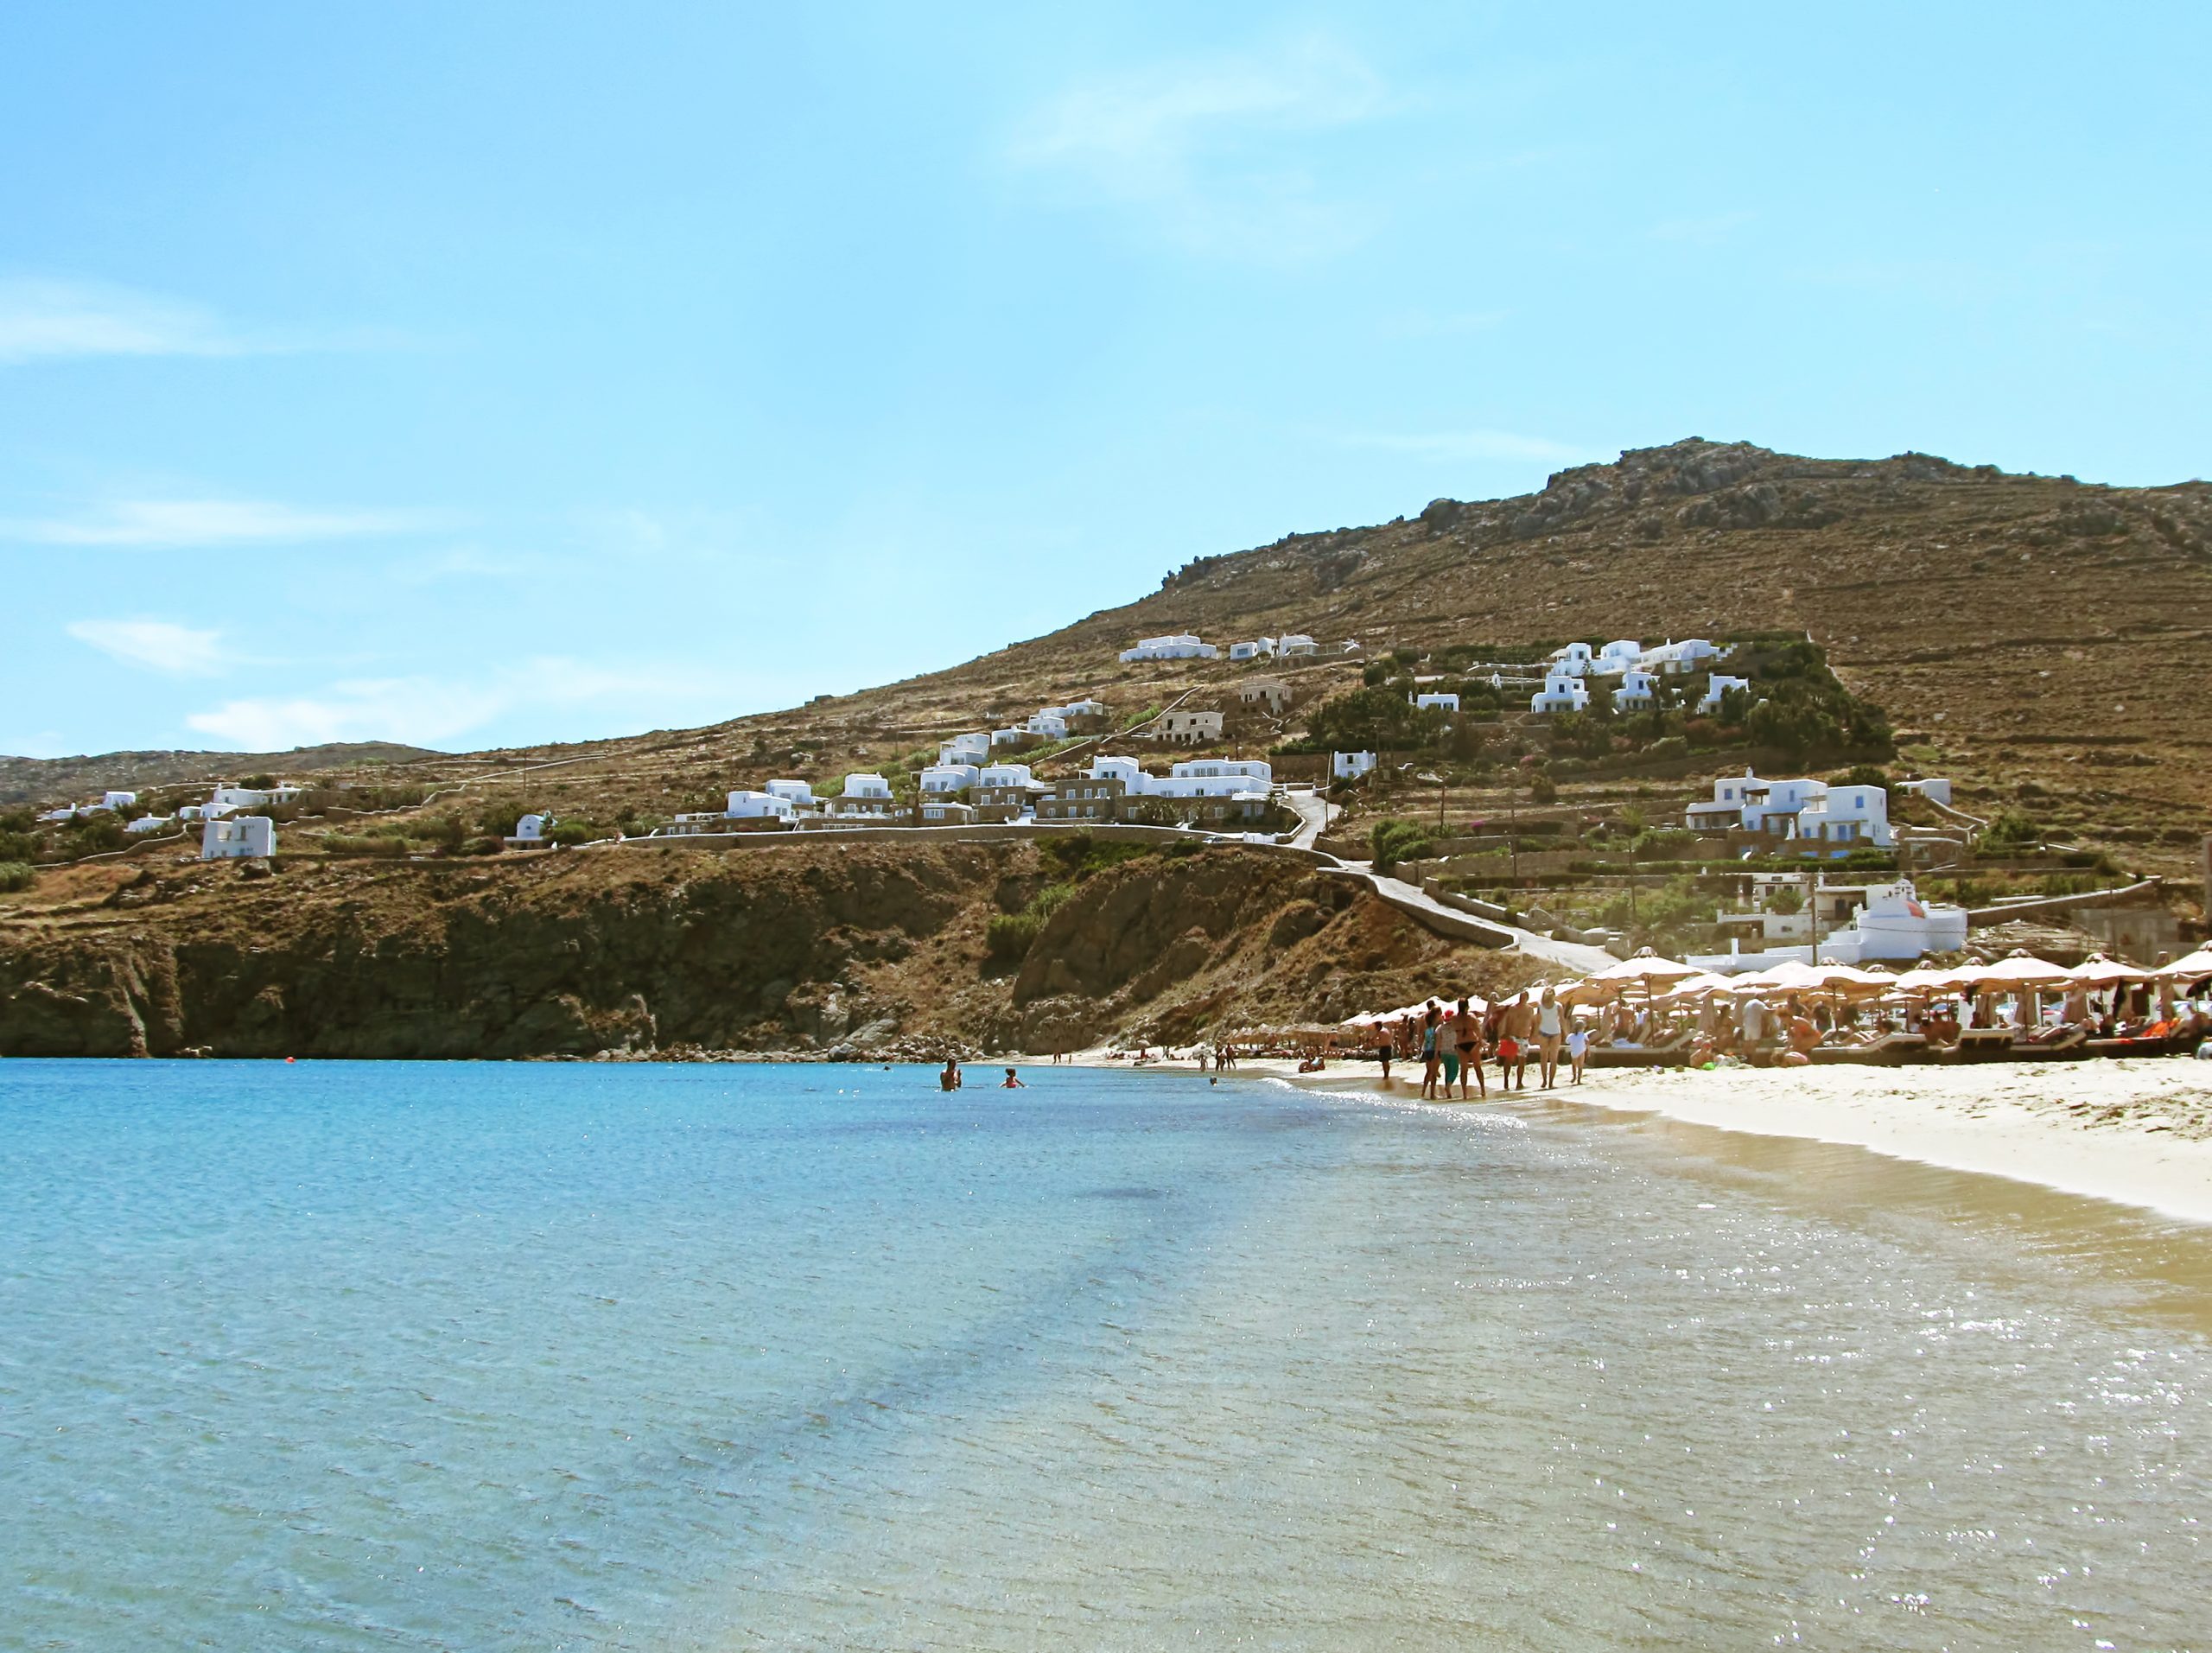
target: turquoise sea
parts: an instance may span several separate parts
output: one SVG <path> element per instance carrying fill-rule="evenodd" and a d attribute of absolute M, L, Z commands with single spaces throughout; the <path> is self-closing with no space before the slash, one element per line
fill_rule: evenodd
<path fill-rule="evenodd" d="M 1028 1068 L 1031 1089 L 940 1094 L 928 1068 L 4 1062 L 0 1074 L 0 1649 L 1669 1648 L 2212 1648 L 2212 1366 L 2202 1233 L 1842 1150 L 1608 1120 L 1566 1104 L 1430 1110 L 1253 1081 Z"/>

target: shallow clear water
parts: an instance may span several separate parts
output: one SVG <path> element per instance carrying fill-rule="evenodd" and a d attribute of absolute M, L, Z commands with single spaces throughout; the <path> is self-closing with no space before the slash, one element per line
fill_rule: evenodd
<path fill-rule="evenodd" d="M 1602 1121 L 1573 1109 L 1423 1109 L 1172 1076 L 1031 1070 L 1032 1090 L 940 1095 L 925 1068 L 13 1063 L 0 1071 L 0 1647 L 1649 1647 L 2118 1648 L 2212 1646 L 2203 1523 L 2212 1514 L 2206 1242 L 2199 1233 L 1839 1150 Z"/>

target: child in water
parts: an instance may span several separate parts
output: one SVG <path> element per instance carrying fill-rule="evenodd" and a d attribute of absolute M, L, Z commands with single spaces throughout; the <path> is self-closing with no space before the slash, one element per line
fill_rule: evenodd
<path fill-rule="evenodd" d="M 1019 1079 L 1015 1068 L 1009 1066 L 1005 1069 L 1005 1078 L 1000 1088 L 1027 1088 L 1023 1082 Z"/>

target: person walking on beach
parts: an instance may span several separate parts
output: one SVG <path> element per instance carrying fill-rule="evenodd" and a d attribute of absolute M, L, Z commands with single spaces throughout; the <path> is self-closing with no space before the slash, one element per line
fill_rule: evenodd
<path fill-rule="evenodd" d="M 1540 1088 L 1554 1088 L 1556 1083 L 1559 1057 L 1566 1030 L 1564 1009 L 1557 1003 L 1555 990 L 1548 985 L 1542 992 L 1535 1019 L 1535 1026 L 1540 1053 Z"/>
<path fill-rule="evenodd" d="M 1513 1077 L 1515 1088 L 1525 1090 L 1525 1070 L 1534 1052 L 1538 1019 L 1537 1007 L 1524 989 L 1513 1001 L 1507 1012 L 1506 1029 L 1513 1042 Z"/>
<path fill-rule="evenodd" d="M 1433 1099 L 1439 1076 L 1440 1059 L 1440 1011 L 1436 1002 L 1432 999 L 1427 1005 L 1422 1025 L 1421 1052 L 1424 1070 L 1421 1094 L 1424 1100 Z"/>
<path fill-rule="evenodd" d="M 1467 1100 L 1467 1081 L 1471 1076 L 1481 1096 L 1486 1100 L 1487 1088 L 1483 1065 L 1483 1020 L 1471 1012 L 1468 998 L 1459 999 L 1452 1022 L 1460 1068 L 1459 1078 L 1461 1100 Z"/>
<path fill-rule="evenodd" d="M 1380 1062 L 1382 1082 L 1387 1085 L 1390 1077 L 1390 1065 L 1394 1055 L 1397 1025 L 1394 1023 L 1377 1024 L 1376 1052 Z"/>
<path fill-rule="evenodd" d="M 1575 1084 L 1582 1084 L 1590 1035 L 1581 1025 L 1573 1024 L 1567 1037 L 1566 1046 L 1571 1066 L 1572 1082 Z"/>

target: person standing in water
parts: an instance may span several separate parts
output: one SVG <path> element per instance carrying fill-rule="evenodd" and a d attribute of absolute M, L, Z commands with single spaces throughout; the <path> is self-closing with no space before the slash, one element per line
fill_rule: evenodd
<path fill-rule="evenodd" d="M 1560 1052 L 1566 1033 L 1564 1009 L 1556 1002 L 1555 989 L 1548 986 L 1543 989 L 1536 1014 L 1535 1025 L 1540 1056 L 1540 1086 L 1548 1090 L 1556 1084 Z"/>
<path fill-rule="evenodd" d="M 949 1059 L 939 1078 L 940 1090 L 945 1092 L 951 1092 L 962 1088 L 963 1077 L 956 1059 Z"/>
<path fill-rule="evenodd" d="M 1480 1095 L 1486 1100 L 1488 1085 L 1483 1070 L 1484 1019 L 1471 1012 L 1469 999 L 1462 997 L 1458 1002 L 1452 1025 L 1460 1066 L 1459 1078 L 1461 1100 L 1467 1100 L 1467 1081 L 1471 1077 Z"/>
<path fill-rule="evenodd" d="M 1027 1088 L 1023 1082 L 1019 1079 L 1015 1067 L 1009 1066 L 1004 1070 L 1005 1077 L 1000 1088 L 1012 1089 L 1020 1088 Z"/>

